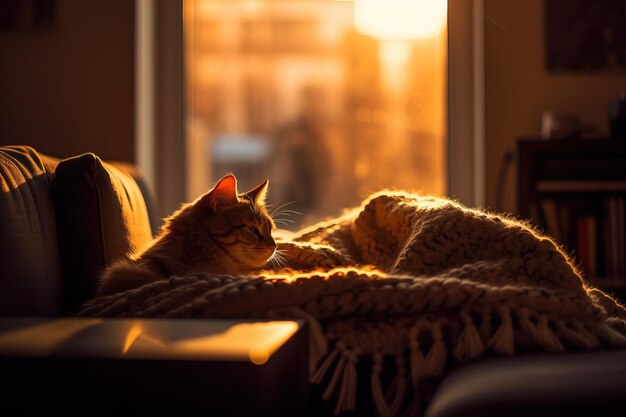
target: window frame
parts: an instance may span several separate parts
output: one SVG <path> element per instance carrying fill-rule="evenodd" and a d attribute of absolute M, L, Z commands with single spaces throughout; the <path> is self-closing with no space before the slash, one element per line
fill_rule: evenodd
<path fill-rule="evenodd" d="M 136 98 L 135 149 L 136 161 L 155 197 L 161 217 L 174 211 L 186 197 L 185 128 L 185 94 L 183 0 L 135 0 L 136 14 Z M 465 204 L 475 206 L 485 206 L 484 38 L 484 0 L 448 0 L 448 61 L 447 194 Z"/>

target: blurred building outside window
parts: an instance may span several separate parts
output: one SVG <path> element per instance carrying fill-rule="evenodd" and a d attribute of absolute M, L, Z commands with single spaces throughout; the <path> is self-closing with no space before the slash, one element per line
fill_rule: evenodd
<path fill-rule="evenodd" d="M 436 195 L 445 195 L 447 49 L 445 0 L 371 0 L 341 1 L 317 0 L 185 0 L 184 10 L 187 93 L 187 198 L 192 199 L 204 193 L 224 174 L 232 172 L 238 177 L 240 192 L 252 187 L 266 177 L 270 179 L 269 203 L 302 213 L 291 217 L 294 229 L 340 213 L 343 208 L 355 206 L 370 193 L 383 189 L 401 189 Z"/>

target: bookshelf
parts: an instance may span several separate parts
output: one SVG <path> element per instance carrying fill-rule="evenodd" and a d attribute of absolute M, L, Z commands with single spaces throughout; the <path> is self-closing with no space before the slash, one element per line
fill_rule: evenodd
<path fill-rule="evenodd" d="M 568 252 L 572 254 L 583 269 L 588 280 L 601 289 L 614 294 L 623 301 L 626 300 L 626 229 L 625 221 L 626 177 L 626 139 L 553 140 L 521 139 L 518 143 L 518 212 L 521 217 L 529 219 L 557 240 Z"/>

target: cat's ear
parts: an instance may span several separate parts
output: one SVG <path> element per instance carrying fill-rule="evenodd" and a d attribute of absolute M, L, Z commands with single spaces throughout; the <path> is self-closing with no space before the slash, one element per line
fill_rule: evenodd
<path fill-rule="evenodd" d="M 201 200 L 206 200 L 205 203 L 215 211 L 222 207 L 230 206 L 238 202 L 237 191 L 237 182 L 235 177 L 231 173 L 222 178 L 209 193 L 204 196 Z"/>
<path fill-rule="evenodd" d="M 269 179 L 266 179 L 261 183 L 251 190 L 245 193 L 244 194 L 257 204 L 261 206 L 265 204 L 266 196 L 269 183 Z"/>

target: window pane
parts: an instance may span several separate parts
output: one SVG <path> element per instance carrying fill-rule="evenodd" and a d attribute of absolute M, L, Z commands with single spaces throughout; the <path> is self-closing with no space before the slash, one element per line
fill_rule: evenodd
<path fill-rule="evenodd" d="M 270 178 L 269 203 L 303 213 L 292 217 L 295 228 L 338 213 L 344 208 L 354 206 L 371 193 L 385 188 L 402 189 L 438 195 L 445 195 L 446 81 L 446 2 L 439 0 L 373 0 L 343 1 L 301 0 L 186 0 L 185 5 L 186 64 L 188 85 L 187 192 L 190 199 L 204 193 L 225 173 L 232 172 L 238 177 L 240 192 L 251 188 L 266 177 Z"/>

